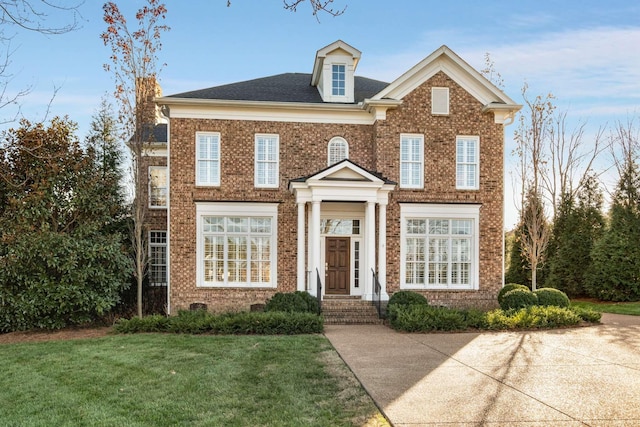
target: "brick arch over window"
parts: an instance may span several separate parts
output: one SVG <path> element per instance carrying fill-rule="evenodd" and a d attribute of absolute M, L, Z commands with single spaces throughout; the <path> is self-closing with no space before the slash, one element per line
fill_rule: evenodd
<path fill-rule="evenodd" d="M 333 137 L 329 142 L 327 146 L 328 166 L 335 164 L 345 159 L 349 159 L 349 146 L 347 142 L 344 138 L 340 137 Z"/>

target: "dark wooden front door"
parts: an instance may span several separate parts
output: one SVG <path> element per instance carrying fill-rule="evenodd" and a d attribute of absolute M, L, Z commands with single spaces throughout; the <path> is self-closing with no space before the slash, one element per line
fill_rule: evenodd
<path fill-rule="evenodd" d="M 326 294 L 348 295 L 350 292 L 350 238 L 346 237 L 326 237 L 325 268 Z"/>

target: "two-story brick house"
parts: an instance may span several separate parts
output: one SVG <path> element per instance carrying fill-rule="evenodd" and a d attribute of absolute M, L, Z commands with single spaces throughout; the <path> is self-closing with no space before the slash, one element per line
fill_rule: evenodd
<path fill-rule="evenodd" d="M 167 192 L 168 229 L 166 234 L 168 301 L 171 313 L 201 302 L 214 311 L 248 309 L 251 304 L 263 303 L 276 292 L 306 290 L 316 296 L 318 277 L 322 283 L 321 298 L 327 295 L 348 295 L 373 300 L 375 270 L 382 288 L 382 300 L 401 288 L 423 292 L 433 303 L 462 306 L 492 306 L 503 279 L 503 166 L 504 126 L 511 123 L 520 107 L 444 45 L 390 84 L 354 75 L 362 53 L 340 40 L 317 51 L 311 74 L 291 73 L 155 98 L 168 120 L 166 152 L 166 171 L 157 165 L 150 174 L 167 174 L 168 184 L 157 178 L 150 191 Z M 152 266 L 163 262 L 152 259 Z"/>

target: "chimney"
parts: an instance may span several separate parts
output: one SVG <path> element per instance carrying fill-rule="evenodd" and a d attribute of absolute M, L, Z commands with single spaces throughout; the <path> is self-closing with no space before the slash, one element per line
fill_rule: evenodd
<path fill-rule="evenodd" d="M 136 80 L 136 107 L 139 107 L 138 114 L 139 112 L 142 124 L 144 126 L 157 124 L 160 120 L 161 116 L 160 108 L 153 102 L 154 98 L 162 96 L 162 90 L 154 75 L 153 77 L 138 77 Z"/>

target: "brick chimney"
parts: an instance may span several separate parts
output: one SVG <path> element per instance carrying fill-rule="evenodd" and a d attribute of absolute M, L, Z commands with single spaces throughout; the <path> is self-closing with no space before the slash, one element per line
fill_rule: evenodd
<path fill-rule="evenodd" d="M 138 77 L 136 80 L 136 102 L 137 106 L 141 106 L 141 112 L 140 110 L 143 125 L 153 125 L 158 123 L 161 117 L 160 108 L 153 102 L 154 98 L 162 96 L 162 90 L 155 77 Z"/>

